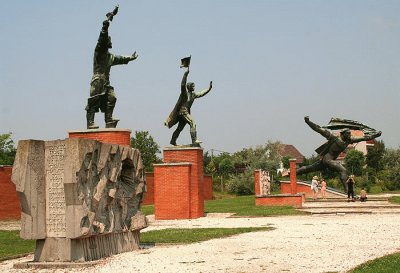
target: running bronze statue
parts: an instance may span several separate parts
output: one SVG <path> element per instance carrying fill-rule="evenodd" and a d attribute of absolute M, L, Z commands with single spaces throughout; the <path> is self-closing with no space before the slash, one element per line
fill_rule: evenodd
<path fill-rule="evenodd" d="M 94 123 L 95 113 L 100 111 L 104 112 L 106 128 L 115 128 L 119 120 L 113 118 L 113 111 L 117 100 L 115 95 L 114 88 L 110 85 L 109 78 L 111 66 L 123 64 L 127 64 L 131 61 L 135 60 L 138 56 L 136 51 L 130 56 L 121 56 L 110 53 L 109 50 L 112 46 L 111 38 L 108 33 L 108 29 L 111 21 L 118 11 L 118 5 L 114 10 L 106 15 L 107 19 L 104 21 L 94 53 L 93 64 L 93 75 L 91 80 L 90 95 L 86 107 L 87 129 L 95 129 L 100 128 Z"/>
<path fill-rule="evenodd" d="M 189 124 L 190 128 L 190 133 L 192 141 L 191 146 L 195 146 L 199 147 L 201 142 L 198 140 L 197 135 L 196 124 L 193 119 L 191 115 L 191 107 L 195 99 L 205 96 L 212 88 L 212 80 L 208 88 L 200 92 L 194 92 L 195 88 L 195 84 L 191 82 L 187 82 L 187 78 L 189 73 L 189 69 L 191 57 L 186 57 L 181 60 L 181 68 L 184 67 L 188 69 L 184 73 L 181 84 L 181 93 L 177 102 L 174 108 L 168 118 L 164 123 L 169 129 L 173 126 L 178 123 L 177 129 L 173 132 L 172 137 L 170 143 L 175 146 L 177 145 L 176 141 L 186 124 Z"/>
<path fill-rule="evenodd" d="M 340 179 L 346 192 L 347 192 L 347 187 L 348 171 L 343 165 L 336 161 L 335 161 L 341 152 L 345 151 L 349 144 L 357 143 L 358 142 L 371 140 L 381 136 L 381 131 L 378 131 L 359 122 L 345 119 L 332 118 L 327 126 L 322 127 L 314 123 L 306 116 L 304 119 L 311 129 L 317 132 L 326 138 L 328 141 L 315 150 L 320 157 L 320 160 L 311 165 L 300 167 L 302 168 L 297 169 L 296 174 L 299 175 L 310 172 L 321 171 L 325 169 L 329 169 L 340 173 Z M 364 132 L 364 137 L 351 137 L 351 130 L 360 130 Z M 327 129 L 335 130 L 342 129 L 342 130 L 338 136 Z"/>

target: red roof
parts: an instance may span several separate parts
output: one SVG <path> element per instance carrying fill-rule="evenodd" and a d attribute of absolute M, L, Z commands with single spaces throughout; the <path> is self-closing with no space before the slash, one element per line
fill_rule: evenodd
<path fill-rule="evenodd" d="M 296 159 L 296 163 L 299 164 L 303 163 L 304 159 L 304 157 L 293 145 L 287 144 L 281 144 L 280 151 L 280 155 L 284 157 L 289 156 Z"/>

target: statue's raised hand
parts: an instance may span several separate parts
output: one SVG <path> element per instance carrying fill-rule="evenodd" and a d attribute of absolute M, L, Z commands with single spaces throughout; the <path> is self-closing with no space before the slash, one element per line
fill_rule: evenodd
<path fill-rule="evenodd" d="M 134 60 L 138 58 L 138 55 L 136 51 L 131 55 L 131 60 Z"/>
<path fill-rule="evenodd" d="M 212 81 L 210 81 L 209 89 L 211 90 L 212 88 Z"/>
<path fill-rule="evenodd" d="M 304 118 L 305 122 L 308 122 L 309 120 L 309 116 L 305 116 Z"/>

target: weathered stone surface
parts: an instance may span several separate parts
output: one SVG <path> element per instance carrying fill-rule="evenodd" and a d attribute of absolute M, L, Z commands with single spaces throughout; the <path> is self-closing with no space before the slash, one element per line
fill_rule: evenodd
<path fill-rule="evenodd" d="M 19 142 L 12 178 L 16 186 L 22 209 L 22 224 L 21 237 L 25 239 L 38 239 L 35 260 L 46 261 L 89 260 L 103 257 L 112 254 L 116 251 L 125 251 L 137 248 L 138 234 L 139 230 L 147 226 L 147 222 L 144 215 L 140 211 L 140 206 L 145 188 L 145 179 L 141 157 L 138 150 L 125 146 L 102 143 L 95 140 L 75 138 L 63 140 L 47 141 L 24 140 Z M 105 238 L 112 244 L 113 239 L 119 247 L 107 251 Z M 97 245 L 103 249 L 96 252 Z M 90 243 L 85 242 L 90 238 Z"/>

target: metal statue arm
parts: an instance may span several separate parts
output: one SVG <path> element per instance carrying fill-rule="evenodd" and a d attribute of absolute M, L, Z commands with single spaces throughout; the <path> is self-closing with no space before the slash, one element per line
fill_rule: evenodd
<path fill-rule="evenodd" d="M 381 136 L 382 132 L 380 131 L 374 134 L 362 137 L 352 137 L 351 139 L 351 143 L 356 143 L 358 142 L 371 140 L 376 138 L 380 136 Z"/>
<path fill-rule="evenodd" d="M 199 98 L 204 96 L 211 91 L 212 87 L 212 81 L 210 81 L 210 84 L 208 88 L 196 93 L 195 94 L 195 98 Z"/>
<path fill-rule="evenodd" d="M 181 83 L 181 93 L 185 93 L 186 95 L 186 90 L 187 78 L 190 71 L 189 72 L 189 67 L 188 70 L 184 73 Z"/>
<path fill-rule="evenodd" d="M 130 56 L 124 56 L 114 55 L 113 58 L 111 65 L 113 66 L 115 65 L 128 64 L 129 62 L 134 60 L 137 59 L 138 55 L 137 55 L 136 51 Z"/>
<path fill-rule="evenodd" d="M 334 136 L 331 132 L 325 129 L 323 129 L 318 125 L 310 121 L 308 116 L 304 117 L 305 122 L 309 125 L 309 127 L 323 136 L 327 139 L 332 138 L 330 137 Z"/>

